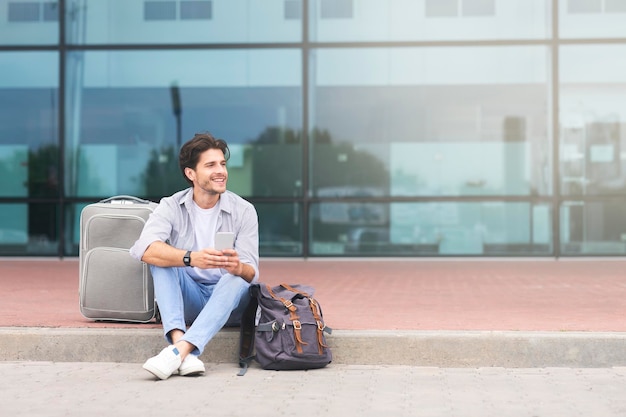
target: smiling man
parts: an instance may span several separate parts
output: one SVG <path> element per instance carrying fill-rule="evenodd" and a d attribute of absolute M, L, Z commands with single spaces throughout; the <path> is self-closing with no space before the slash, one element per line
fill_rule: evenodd
<path fill-rule="evenodd" d="M 149 264 L 153 276 L 155 297 L 162 319 L 164 335 L 169 345 L 157 355 L 147 360 L 142 367 L 162 380 L 173 374 L 196 375 L 205 372 L 205 367 L 198 357 L 212 337 L 224 326 L 238 324 L 242 313 L 249 300 L 248 293 L 249 284 L 258 280 L 258 217 L 254 206 L 239 196 L 227 190 L 228 173 L 226 165 L 230 155 L 227 143 L 207 133 L 197 134 L 182 146 L 179 156 L 179 164 L 184 177 L 191 187 L 163 199 L 148 220 L 140 237 L 130 251 L 132 256 Z M 232 232 L 234 236 L 233 248 L 215 250 L 215 236 L 217 232 Z"/>

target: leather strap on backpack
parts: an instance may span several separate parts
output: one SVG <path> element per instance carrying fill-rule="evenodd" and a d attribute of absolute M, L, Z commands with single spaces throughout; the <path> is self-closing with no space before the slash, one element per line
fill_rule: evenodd
<path fill-rule="evenodd" d="M 315 319 L 317 324 L 318 353 L 323 355 L 323 349 L 328 347 L 323 341 L 323 333 L 325 330 L 330 334 L 332 331 L 332 329 L 326 327 L 321 316 L 321 311 L 318 302 L 307 293 L 296 289 L 287 284 L 281 284 L 280 286 L 294 293 L 300 294 L 302 296 L 308 299 L 310 308 Z"/>
<path fill-rule="evenodd" d="M 294 330 L 294 335 L 297 353 L 303 353 L 302 345 L 309 345 L 302 340 L 301 331 L 302 326 L 297 313 L 297 308 L 290 299 L 288 300 L 278 296 L 274 293 L 270 286 L 266 284 L 266 287 L 270 295 L 275 299 L 281 302 L 289 312 L 289 318 L 293 324 Z M 282 285 L 284 288 L 287 288 Z"/>

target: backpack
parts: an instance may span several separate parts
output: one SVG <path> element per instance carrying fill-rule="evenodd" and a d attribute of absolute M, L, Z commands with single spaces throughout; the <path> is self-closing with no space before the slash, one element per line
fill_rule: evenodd
<path fill-rule="evenodd" d="M 251 361 L 256 360 L 264 370 L 300 370 L 322 368 L 332 361 L 332 353 L 326 342 L 325 333 L 331 334 L 333 330 L 325 326 L 321 307 L 313 297 L 314 288 L 298 284 L 291 285 L 283 284 L 273 287 L 266 284 L 252 284 L 250 288 L 250 301 L 242 317 L 240 329 L 240 343 L 239 362 L 241 369 L 239 375 L 244 375 Z"/>

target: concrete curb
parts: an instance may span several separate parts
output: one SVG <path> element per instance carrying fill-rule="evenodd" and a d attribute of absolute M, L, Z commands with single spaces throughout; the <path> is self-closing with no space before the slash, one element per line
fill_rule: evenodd
<path fill-rule="evenodd" d="M 333 363 L 342 364 L 427 366 L 453 368 L 484 367 L 528 368 L 545 367 L 603 367 L 626 366 L 626 332 L 525 332 L 503 331 L 334 331 L 328 338 L 334 356 Z M 0 360 L 5 361 L 102 362 L 141 363 L 158 352 L 165 344 L 160 329 L 29 328 L 0 328 Z M 237 329 L 224 329 L 210 342 L 202 356 L 202 360 L 209 363 L 237 363 L 237 355 L 239 334 Z"/>

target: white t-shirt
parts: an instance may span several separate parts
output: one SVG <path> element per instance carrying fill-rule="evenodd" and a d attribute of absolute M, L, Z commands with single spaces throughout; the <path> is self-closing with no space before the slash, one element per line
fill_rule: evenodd
<path fill-rule="evenodd" d="M 196 245 L 192 250 L 198 250 L 211 247 L 214 247 L 214 236 L 216 231 L 218 214 L 220 210 L 220 202 L 219 199 L 217 203 L 214 207 L 207 209 L 200 208 L 194 201 L 192 210 L 193 222 L 195 226 L 195 239 Z M 191 267 L 188 272 L 190 276 L 199 281 L 214 283 L 218 281 L 223 274 L 220 269 L 202 269 L 195 267 Z"/>

